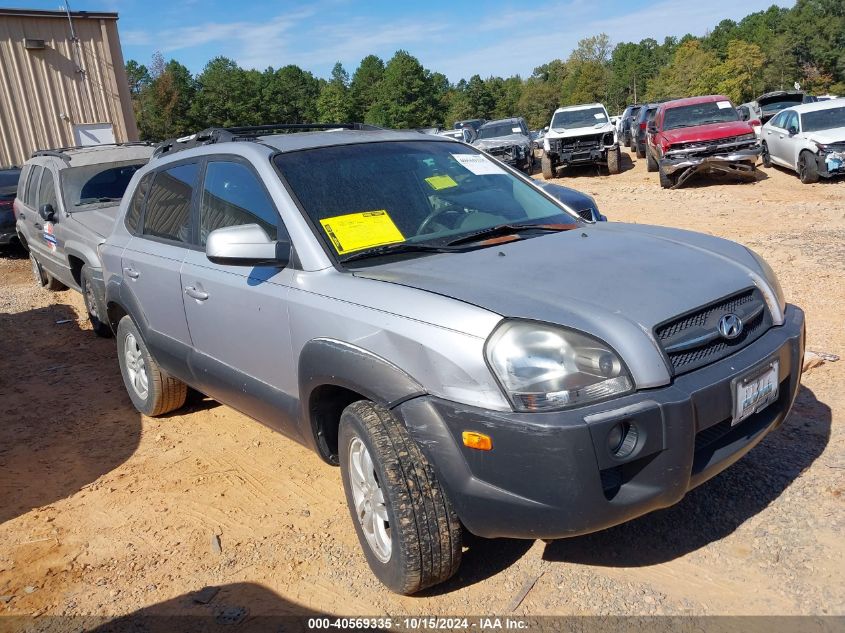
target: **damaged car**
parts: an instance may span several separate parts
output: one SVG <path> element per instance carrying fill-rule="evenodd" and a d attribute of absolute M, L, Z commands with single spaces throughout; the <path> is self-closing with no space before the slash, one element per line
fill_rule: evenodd
<path fill-rule="evenodd" d="M 775 164 L 797 172 L 802 183 L 808 184 L 817 182 L 821 178 L 845 175 L 845 99 L 806 104 L 783 110 L 763 126 L 762 139 L 762 161 L 765 168 Z"/>
<path fill-rule="evenodd" d="M 472 142 L 473 146 L 489 154 L 504 163 L 530 174 L 534 166 L 534 155 L 532 147 L 532 142 L 526 121 L 520 117 L 491 121 L 479 126 L 477 138 Z"/>
<path fill-rule="evenodd" d="M 741 120 L 737 110 L 727 97 L 719 95 L 710 95 L 669 101 L 660 105 L 648 129 L 647 160 L 648 171 L 658 171 L 660 185 L 664 188 L 678 188 L 697 174 L 717 173 L 727 174 L 748 180 L 756 178 L 756 162 L 761 150 L 757 136 L 749 123 Z"/>
<path fill-rule="evenodd" d="M 801 90 L 782 90 L 766 93 L 757 97 L 753 101 L 743 104 L 739 107 L 743 120 L 754 121 L 759 121 L 758 126 L 766 123 L 779 112 L 784 109 L 806 103 L 815 102 L 817 98 Z"/>
<path fill-rule="evenodd" d="M 548 131 L 543 140 L 544 152 L 541 162 L 543 177 L 549 179 L 556 177 L 559 171 L 573 165 L 606 165 L 610 174 L 618 174 L 621 169 L 621 154 L 615 125 L 611 121 L 606 109 L 602 103 L 592 103 L 559 108 L 554 112 Z"/>

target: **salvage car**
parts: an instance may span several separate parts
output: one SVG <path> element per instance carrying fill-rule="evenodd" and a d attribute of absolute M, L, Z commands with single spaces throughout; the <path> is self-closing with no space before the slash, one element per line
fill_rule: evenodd
<path fill-rule="evenodd" d="M 469 127 L 473 129 L 477 133 L 480 127 L 488 121 L 485 119 L 468 119 L 454 122 L 453 129 L 460 129 L 465 127 Z"/>
<path fill-rule="evenodd" d="M 805 103 L 811 103 L 816 101 L 816 97 L 812 96 L 801 90 L 782 90 L 766 93 L 757 97 L 752 101 L 741 105 L 740 108 L 746 108 L 749 112 L 747 120 L 751 121 L 755 120 L 759 120 L 761 125 L 764 124 L 780 111 L 786 108 L 791 107 Z"/>
<path fill-rule="evenodd" d="M 134 173 L 145 164 L 154 151 L 148 143 L 124 143 L 36 151 L 24 165 L 14 204 L 17 236 L 28 251 L 34 280 L 40 286 L 53 291 L 69 287 L 81 292 L 92 328 L 98 336 L 109 337 L 112 333 L 105 318 L 105 305 L 102 269 L 98 248 L 112 229 L 122 196 Z"/>
<path fill-rule="evenodd" d="M 637 115 L 642 105 L 640 104 L 633 104 L 626 107 L 620 119 L 620 121 L 617 127 L 619 135 L 619 142 L 626 147 L 633 147 L 632 142 L 632 132 L 631 128 L 632 122 L 636 120 Z"/>
<path fill-rule="evenodd" d="M 439 135 L 470 144 L 476 139 L 476 134 L 471 127 L 467 126 L 462 128 L 449 130 L 442 130 L 437 133 Z"/>
<path fill-rule="evenodd" d="M 478 135 L 471 145 L 486 152 L 497 159 L 517 169 L 521 169 L 528 174 L 532 172 L 534 165 L 534 155 L 530 136 L 527 124 L 522 117 L 497 120 L 485 123 L 478 130 Z"/>
<path fill-rule="evenodd" d="M 660 185 L 664 188 L 673 188 L 681 186 L 696 174 L 715 173 L 727 174 L 744 179 L 754 179 L 756 175 L 756 162 L 761 150 L 757 137 L 750 123 L 741 121 L 736 109 L 727 97 L 719 95 L 711 95 L 670 101 L 659 105 L 649 129 L 651 142 L 648 146 L 647 166 L 649 171 L 658 171 Z"/>
<path fill-rule="evenodd" d="M 13 207 L 21 172 L 20 168 L 14 167 L 0 168 L 0 248 L 6 248 L 18 245 L 19 243 L 15 228 L 15 219 Z"/>
<path fill-rule="evenodd" d="M 648 128 L 653 121 L 656 114 L 659 103 L 650 103 L 642 106 L 638 112 L 636 118 L 631 126 L 632 140 L 631 148 L 638 158 L 647 158 Z"/>
<path fill-rule="evenodd" d="M 689 491 L 731 465 L 783 422 L 797 394 L 804 346 L 804 314 L 787 302 L 770 265 L 746 246 L 707 235 L 661 227 L 584 221 L 572 210 L 484 152 L 448 138 L 355 125 L 315 125 L 312 133 L 284 125 L 210 130 L 164 143 L 130 182 L 114 230 L 102 247 L 109 324 L 115 329 L 120 370 L 130 400 L 145 415 L 163 415 L 183 405 L 188 385 L 284 433 L 339 468 L 352 523 L 374 576 L 392 590 L 406 595 L 444 581 L 458 571 L 464 529 L 481 537 L 553 539 L 594 532 L 676 503 Z"/>
<path fill-rule="evenodd" d="M 558 108 L 554 113 L 547 132 L 543 140 L 544 150 L 541 165 L 544 178 L 549 179 L 556 177 L 559 171 L 574 165 L 606 165 L 610 174 L 618 174 L 621 169 L 621 154 L 615 127 L 610 121 L 606 108 L 601 103 L 592 103 Z"/>
<path fill-rule="evenodd" d="M 845 174 L 845 100 L 839 99 L 801 105 L 781 111 L 763 126 L 762 139 L 762 161 L 765 168 L 775 164 L 797 172 L 802 183 L 815 183 L 822 177 L 827 178 Z"/>

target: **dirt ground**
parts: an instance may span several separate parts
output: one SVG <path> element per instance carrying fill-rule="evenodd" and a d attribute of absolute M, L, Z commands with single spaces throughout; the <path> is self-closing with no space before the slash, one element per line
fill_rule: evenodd
<path fill-rule="evenodd" d="M 162 419 L 143 418 L 132 408 L 121 381 L 113 340 L 96 339 L 84 318 L 82 298 L 72 291 L 49 293 L 33 286 L 27 259 L 0 257 L 0 614 L 57 615 L 119 616 L 136 612 L 206 614 L 237 607 L 250 614 L 313 613 L 387 615 L 412 614 L 845 614 L 845 516 L 842 497 L 845 492 L 845 307 L 845 182 L 802 185 L 792 173 L 765 169 L 756 182 L 701 181 L 678 191 L 662 191 L 642 160 L 632 161 L 626 150 L 623 174 L 610 177 L 585 170 L 557 181 L 593 194 L 609 220 L 668 225 L 719 235 L 744 243 L 765 256 L 779 275 L 788 300 L 807 311 L 807 348 L 844 357 L 806 372 L 796 407 L 786 423 L 732 468 L 690 494 L 676 506 L 597 534 L 554 543 L 469 538 L 459 576 L 415 598 L 396 596 L 379 585 L 366 566 L 345 505 L 339 472 L 305 449 L 216 402 L 195 397 L 185 409 Z M 204 605 L 193 600 L 194 593 L 209 585 L 222 588 Z"/>

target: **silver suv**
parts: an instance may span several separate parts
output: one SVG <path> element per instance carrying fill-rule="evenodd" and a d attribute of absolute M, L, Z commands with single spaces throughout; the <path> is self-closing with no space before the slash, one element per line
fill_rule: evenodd
<path fill-rule="evenodd" d="M 112 336 L 111 329 L 103 317 L 105 304 L 101 264 L 97 248 L 112 230 L 120 201 L 134 173 L 149 160 L 154 148 L 147 143 L 126 143 L 37 151 L 25 164 L 21 172 L 14 207 L 16 233 L 21 244 L 28 250 L 34 279 L 41 286 L 51 290 L 60 290 L 70 287 L 82 292 L 93 331 L 100 336 Z"/>
<path fill-rule="evenodd" d="M 190 139 L 165 143 L 130 183 L 114 232 L 102 247 L 109 321 L 117 334 L 119 364 L 129 396 L 140 413 L 157 416 L 182 406 L 188 385 L 245 413 L 313 449 L 329 464 L 339 464 L 353 523 L 371 569 L 390 590 L 409 594 L 449 578 L 460 564 L 462 528 L 482 537 L 561 538 L 599 530 L 670 505 L 741 457 L 784 420 L 798 390 L 804 342 L 804 312 L 786 303 L 774 273 L 758 255 L 738 244 L 705 235 L 659 227 L 586 221 L 521 174 L 467 144 L 435 136 L 353 127 L 298 133 L 272 127 L 205 131 Z"/>

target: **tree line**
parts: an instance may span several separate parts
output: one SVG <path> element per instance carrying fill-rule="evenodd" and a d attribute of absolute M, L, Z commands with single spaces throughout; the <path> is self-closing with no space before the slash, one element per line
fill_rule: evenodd
<path fill-rule="evenodd" d="M 195 76 L 177 60 L 166 61 L 156 52 L 149 67 L 129 59 L 126 69 L 141 138 L 153 141 L 183 135 L 211 126 L 255 125 L 272 123 L 333 122 L 359 121 L 392 128 L 450 126 L 453 121 L 472 118 L 493 119 L 524 115 L 533 129 L 547 124 L 554 109 L 562 105 L 602 101 L 612 113 L 618 113 L 629 103 L 710 93 L 725 94 L 738 104 L 769 90 L 790 89 L 797 80 L 803 89 L 815 93 L 845 94 L 845 4 L 840 0 L 800 0 L 791 8 L 774 7 L 748 15 L 740 21 L 724 20 L 703 37 L 665 38 L 662 44 L 651 38 L 612 45 L 606 34 L 582 39 L 566 59 L 555 59 L 536 67 L 530 77 L 473 77 L 451 84 L 444 74 L 426 69 L 412 54 L 400 49 L 386 62 L 373 54 L 365 57 L 351 75 L 337 62 L 327 80 L 294 65 L 260 71 L 240 68 L 231 58 L 215 57 Z"/>

